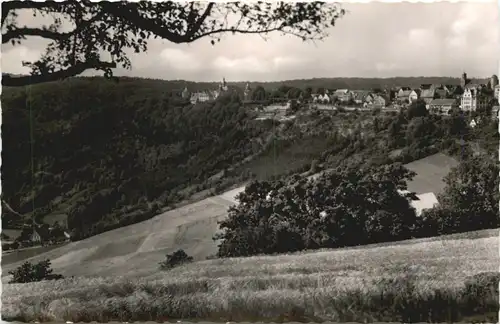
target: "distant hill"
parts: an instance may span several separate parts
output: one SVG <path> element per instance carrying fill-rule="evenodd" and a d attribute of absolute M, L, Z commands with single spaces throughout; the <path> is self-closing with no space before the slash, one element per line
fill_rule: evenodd
<path fill-rule="evenodd" d="M 460 78 L 448 77 L 393 77 L 391 78 L 324 78 L 302 79 L 288 80 L 268 82 L 250 81 L 248 82 L 253 89 L 257 86 L 261 86 L 267 90 L 271 90 L 284 85 L 292 87 L 303 88 L 310 87 L 314 89 L 322 87 L 336 89 L 344 88 L 356 90 L 370 90 L 376 88 L 390 88 L 400 86 L 407 86 L 413 88 L 419 87 L 422 84 L 441 84 L 460 85 Z M 219 82 L 197 82 L 181 80 L 154 80 L 165 82 L 165 86 L 172 89 L 182 89 L 186 86 L 190 89 L 197 89 L 216 88 Z M 242 81 L 234 82 L 227 80 L 228 84 L 239 88 L 244 89 L 247 82 Z M 479 79 L 472 79 L 471 82 L 476 83 L 487 83 L 489 78 L 481 78 Z M 119 78 L 123 80 L 136 78 Z M 151 80 L 149 79 L 141 79 L 144 80 Z"/>

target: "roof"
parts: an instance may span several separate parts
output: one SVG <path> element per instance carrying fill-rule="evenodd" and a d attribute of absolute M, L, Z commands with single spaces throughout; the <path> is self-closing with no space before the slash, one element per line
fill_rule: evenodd
<path fill-rule="evenodd" d="M 480 88 L 483 86 L 480 84 L 476 84 L 470 83 L 466 85 L 465 84 L 465 88 L 473 88 L 475 89 Z"/>
<path fill-rule="evenodd" d="M 352 91 L 351 91 L 357 99 L 358 98 L 363 98 L 369 95 L 370 93 L 370 91 L 362 90 L 354 90 Z"/>
<path fill-rule="evenodd" d="M 447 91 L 444 89 L 436 89 L 436 93 L 441 97 L 445 97 L 447 95 Z"/>
<path fill-rule="evenodd" d="M 432 86 L 432 84 L 421 84 L 420 87 L 422 90 L 427 90 L 431 88 Z"/>
<path fill-rule="evenodd" d="M 411 91 L 411 89 L 410 87 L 401 87 L 400 90 L 406 91 L 410 91 L 409 90 Z"/>
<path fill-rule="evenodd" d="M 374 95 L 374 100 L 380 99 L 384 99 L 385 101 L 389 101 L 389 98 L 388 97 L 384 95 L 378 94 L 379 95 Z"/>
<path fill-rule="evenodd" d="M 411 92 L 415 92 L 418 96 L 419 95 L 420 97 L 421 91 L 420 89 L 415 89 Z"/>
<path fill-rule="evenodd" d="M 457 103 L 455 99 L 435 99 L 430 102 L 430 105 L 453 105 Z"/>
<path fill-rule="evenodd" d="M 435 94 L 435 90 L 433 89 L 426 89 L 428 90 L 423 90 L 421 94 L 421 97 L 424 98 L 433 98 Z"/>
<path fill-rule="evenodd" d="M 350 91 L 347 89 L 339 89 L 335 91 L 335 94 L 346 94 Z"/>
<path fill-rule="evenodd" d="M 398 91 L 398 97 L 408 97 L 412 91 L 410 90 L 403 90 L 400 94 Z"/>
<path fill-rule="evenodd" d="M 417 216 L 420 216 L 425 209 L 430 209 L 434 207 L 439 204 L 436 195 L 432 192 L 422 194 L 416 195 L 417 199 L 411 201 L 411 205 L 416 211 Z"/>

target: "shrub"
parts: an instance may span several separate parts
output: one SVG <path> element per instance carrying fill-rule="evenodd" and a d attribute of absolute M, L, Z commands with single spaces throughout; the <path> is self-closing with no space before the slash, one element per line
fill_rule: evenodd
<path fill-rule="evenodd" d="M 192 257 L 187 255 L 184 250 L 180 249 L 178 250 L 172 254 L 167 254 L 166 256 L 166 260 L 160 263 L 160 269 L 162 270 L 166 270 L 171 269 L 179 265 L 193 261 Z"/>
<path fill-rule="evenodd" d="M 13 276 L 13 277 L 9 283 L 22 283 L 35 282 L 45 280 L 56 280 L 63 279 L 63 276 L 59 274 L 52 274 L 53 270 L 50 266 L 51 262 L 47 259 L 36 264 L 33 264 L 29 262 L 26 262 L 16 269 L 12 271 L 9 271 L 9 274 Z"/>

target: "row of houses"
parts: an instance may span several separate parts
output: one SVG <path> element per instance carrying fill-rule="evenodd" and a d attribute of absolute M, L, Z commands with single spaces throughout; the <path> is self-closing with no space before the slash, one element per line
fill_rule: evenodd
<path fill-rule="evenodd" d="M 190 92 L 186 85 L 184 89 L 181 94 L 181 97 L 185 99 L 189 99 L 192 104 L 196 103 L 201 102 L 211 101 L 217 99 L 222 93 L 227 92 L 229 88 L 226 82 L 225 78 L 223 78 L 222 82 L 219 84 L 218 89 L 212 90 L 207 90 L 194 92 Z"/>
<path fill-rule="evenodd" d="M 380 108 L 384 108 L 390 104 L 390 99 L 386 93 L 373 93 L 369 91 L 360 90 L 338 89 L 331 93 L 326 89 L 324 94 L 311 94 L 313 104 L 314 103 L 327 104 L 333 104 L 337 102 L 345 104 L 353 103 L 359 105 L 366 107 Z"/>
<path fill-rule="evenodd" d="M 498 78 L 495 74 L 491 78 L 488 85 L 476 83 L 472 83 L 467 77 L 467 75 L 464 71 L 461 78 L 460 85 L 424 84 L 416 89 L 412 89 L 405 87 L 399 89 L 397 96 L 397 100 L 400 104 L 404 102 L 411 103 L 420 99 L 426 103 L 428 110 L 439 106 L 443 106 L 449 111 L 448 107 L 457 107 L 464 111 L 474 111 L 487 107 L 493 98 L 498 100 L 500 93 L 500 87 L 498 83 Z M 484 95 L 486 89 L 491 90 L 492 96 Z"/>

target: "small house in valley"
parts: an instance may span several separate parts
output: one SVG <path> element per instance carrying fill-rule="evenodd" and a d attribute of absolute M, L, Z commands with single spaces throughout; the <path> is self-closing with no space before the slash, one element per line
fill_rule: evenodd
<path fill-rule="evenodd" d="M 373 101 L 372 106 L 374 108 L 379 108 L 381 109 L 387 107 L 389 104 L 390 103 L 389 98 L 383 95 L 376 95 Z"/>
<path fill-rule="evenodd" d="M 338 98 L 340 102 L 346 103 L 353 99 L 353 95 L 351 91 L 347 89 L 339 89 L 334 92 L 334 96 Z"/>
<path fill-rule="evenodd" d="M 406 87 L 402 87 L 398 92 L 397 99 L 398 103 L 408 103 L 409 101 L 409 97 L 412 91 L 410 88 Z"/>
<path fill-rule="evenodd" d="M 416 101 L 420 98 L 421 90 L 419 89 L 414 89 L 416 90 L 412 90 L 409 96 L 409 102 L 411 103 Z"/>
<path fill-rule="evenodd" d="M 420 98 L 426 103 L 426 106 L 429 110 L 429 106 L 431 102 L 435 99 L 436 99 L 436 94 L 434 89 L 426 89 L 422 90 Z"/>

